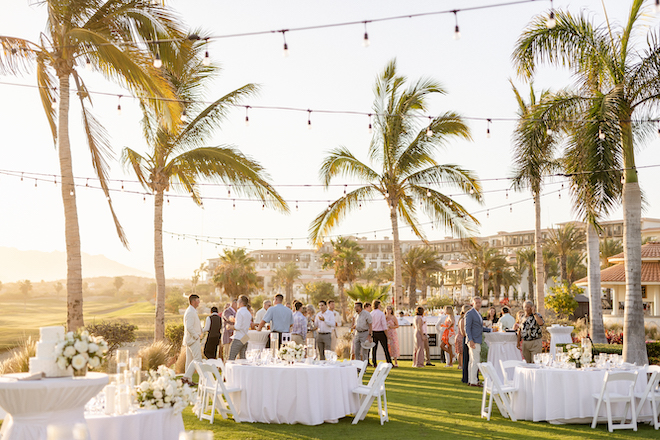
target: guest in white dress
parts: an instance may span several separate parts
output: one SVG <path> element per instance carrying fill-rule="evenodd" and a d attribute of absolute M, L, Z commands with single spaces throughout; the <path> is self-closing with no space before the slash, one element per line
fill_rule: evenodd
<path fill-rule="evenodd" d="M 184 334 L 183 343 L 186 348 L 186 365 L 185 372 L 183 377 L 186 382 L 192 383 L 192 375 L 195 369 L 192 360 L 202 362 L 201 341 L 202 330 L 200 320 L 196 310 L 200 303 L 199 295 L 193 294 L 189 296 L 189 305 L 184 314 Z"/>

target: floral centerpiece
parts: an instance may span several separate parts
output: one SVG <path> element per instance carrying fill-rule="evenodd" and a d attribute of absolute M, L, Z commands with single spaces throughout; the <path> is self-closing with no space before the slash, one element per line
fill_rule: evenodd
<path fill-rule="evenodd" d="M 64 340 L 59 342 L 56 346 L 57 365 L 62 369 L 66 369 L 71 365 L 75 376 L 84 376 L 88 368 L 93 369 L 99 367 L 108 353 L 108 345 L 102 337 L 98 336 L 91 336 L 87 331 L 70 332 L 66 333 Z"/>
<path fill-rule="evenodd" d="M 136 389 L 137 393 L 137 399 L 140 406 L 146 409 L 159 409 L 167 407 L 173 407 L 175 414 L 180 414 L 183 409 L 193 401 L 193 390 L 186 384 L 176 377 L 175 371 L 162 365 L 156 370 L 149 370 L 148 379 L 139 384 Z"/>
<path fill-rule="evenodd" d="M 564 349 L 568 356 L 567 361 L 576 365 L 576 368 L 580 368 L 585 365 L 592 363 L 592 350 L 588 347 L 576 344 L 567 344 Z"/>
<path fill-rule="evenodd" d="M 304 360 L 304 346 L 297 344 L 293 341 L 289 341 L 282 345 L 277 354 L 279 359 L 289 362 L 301 361 Z"/>

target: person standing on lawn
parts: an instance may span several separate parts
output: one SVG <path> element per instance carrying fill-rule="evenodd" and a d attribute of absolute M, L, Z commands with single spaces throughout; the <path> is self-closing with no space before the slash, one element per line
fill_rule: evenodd
<path fill-rule="evenodd" d="M 483 386 L 478 381 L 478 363 L 480 362 L 481 346 L 484 332 L 491 332 L 490 328 L 484 327 L 483 319 L 480 313 L 481 305 L 481 297 L 474 297 L 472 302 L 473 308 L 466 314 L 465 327 L 469 350 L 469 365 L 468 378 L 469 386 L 479 387 Z"/>
<path fill-rule="evenodd" d="M 186 348 L 186 366 L 183 378 L 184 382 L 192 384 L 192 377 L 194 370 L 193 360 L 200 362 L 202 361 L 201 344 L 201 340 L 202 330 L 200 320 L 197 311 L 200 301 L 199 295 L 194 294 L 189 295 L 189 305 L 184 314 L 184 334 L 183 343 Z"/>

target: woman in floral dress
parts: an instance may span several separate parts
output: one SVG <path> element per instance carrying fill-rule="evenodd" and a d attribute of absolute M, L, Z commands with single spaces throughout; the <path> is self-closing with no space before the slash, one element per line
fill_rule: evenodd
<path fill-rule="evenodd" d="M 393 362 L 393 367 L 398 367 L 398 358 L 400 355 L 400 350 L 398 337 L 397 330 L 395 330 L 399 327 L 398 318 L 394 315 L 393 306 L 387 306 L 386 311 L 386 317 L 388 328 L 386 332 L 388 343 L 388 348 L 391 358 Z"/>
<path fill-rule="evenodd" d="M 452 345 L 455 345 L 455 321 L 453 309 L 451 306 L 445 306 L 445 312 L 447 317 L 442 325 L 443 331 L 441 338 L 441 349 L 446 352 L 449 360 L 446 365 L 446 367 L 453 367 L 453 354 Z"/>

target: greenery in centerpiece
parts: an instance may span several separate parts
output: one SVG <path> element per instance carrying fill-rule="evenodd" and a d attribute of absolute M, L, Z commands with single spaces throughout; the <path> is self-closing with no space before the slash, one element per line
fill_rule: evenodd
<path fill-rule="evenodd" d="M 304 350 L 304 346 L 297 344 L 293 341 L 289 341 L 282 345 L 277 354 L 279 359 L 288 362 L 300 361 L 304 360 L 305 353 Z"/>
<path fill-rule="evenodd" d="M 576 364 L 576 368 L 580 368 L 585 365 L 592 363 L 592 352 L 591 347 L 587 347 L 576 344 L 568 344 L 563 348 L 568 355 L 568 362 Z"/>

